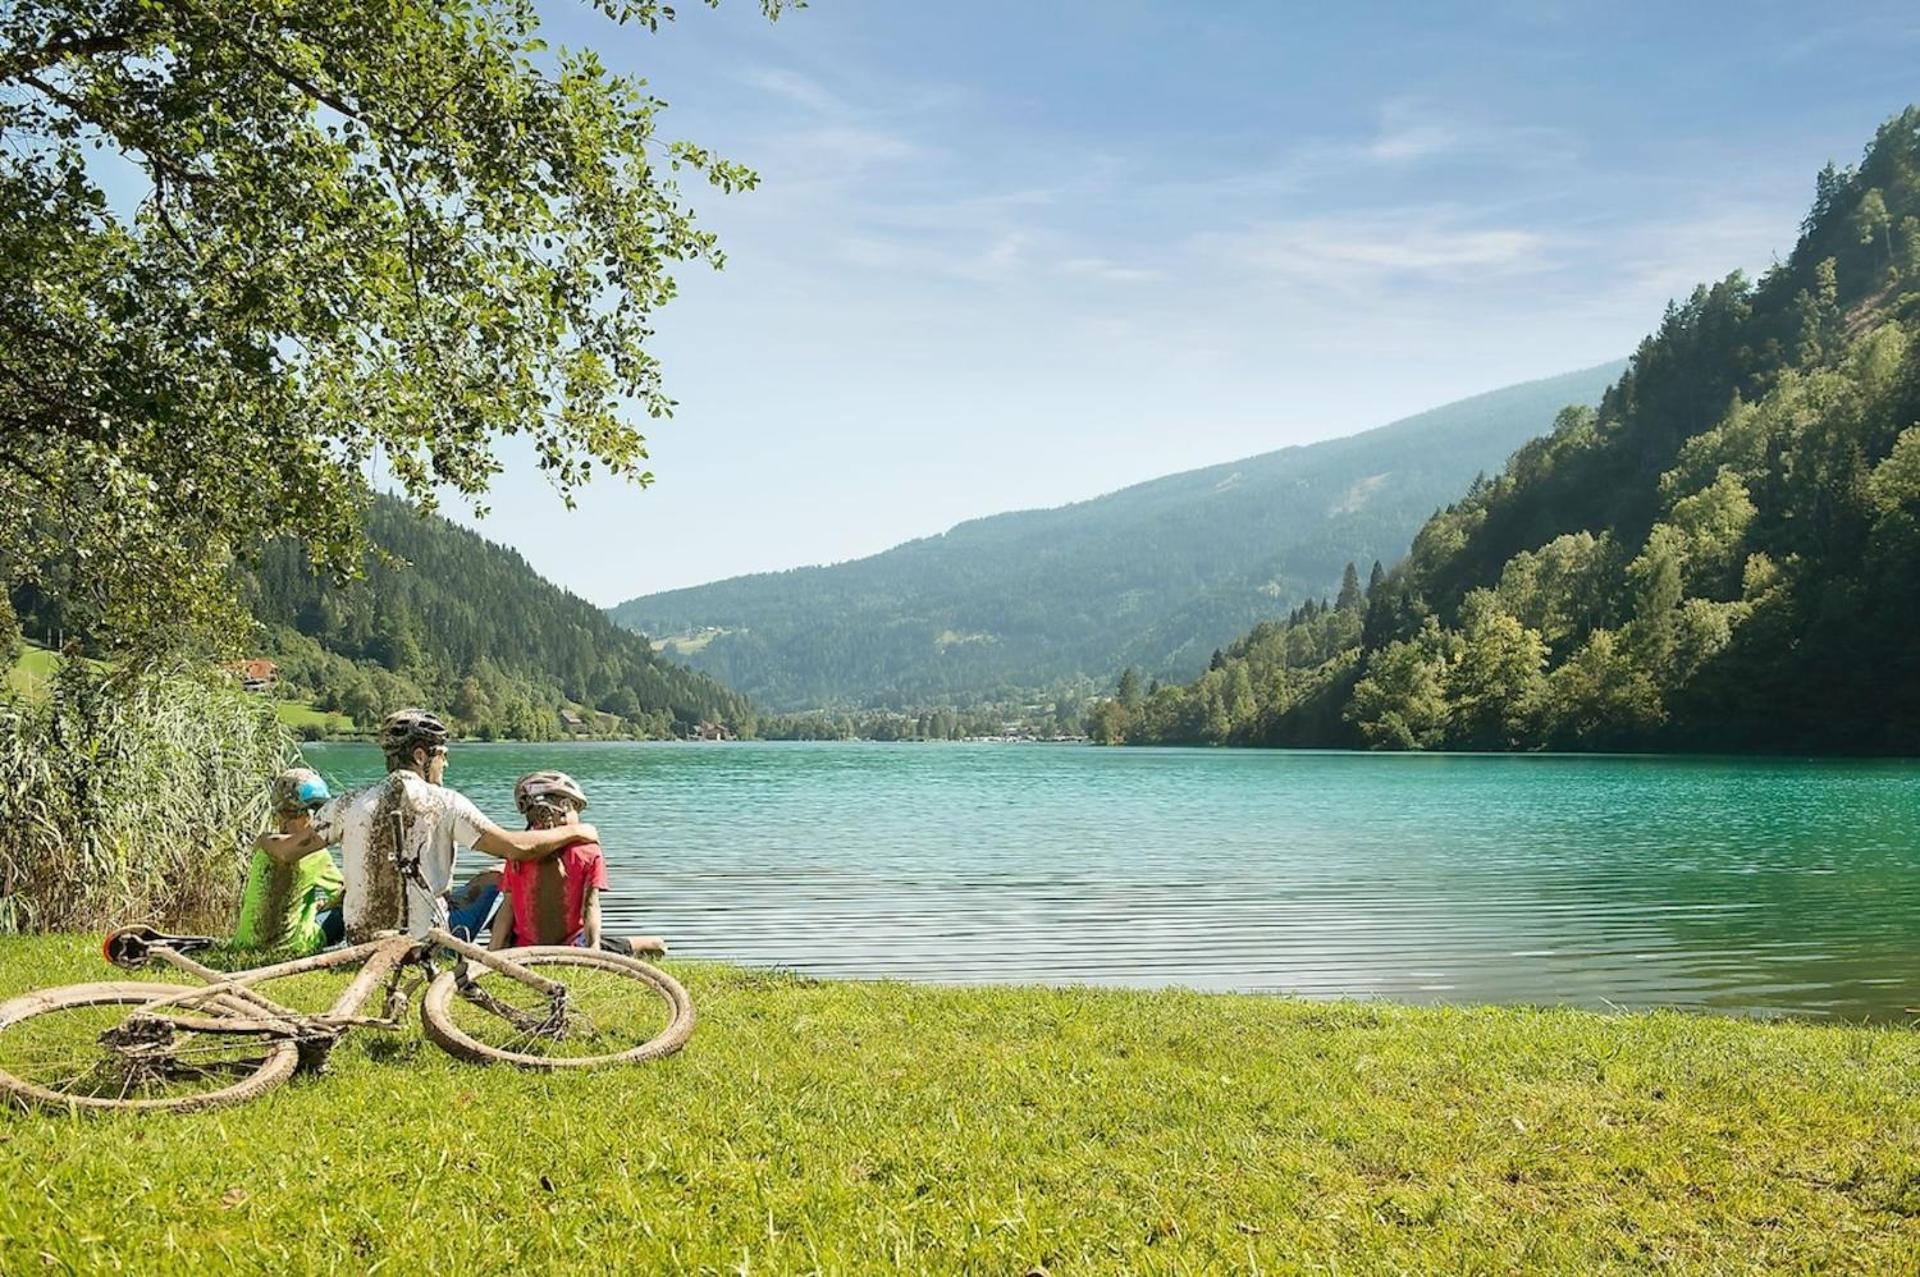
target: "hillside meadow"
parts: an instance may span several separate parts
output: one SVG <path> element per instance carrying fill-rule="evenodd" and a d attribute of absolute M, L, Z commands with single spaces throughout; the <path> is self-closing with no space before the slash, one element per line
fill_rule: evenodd
<path fill-rule="evenodd" d="M 1678 1014 L 1409 1007 L 1186 993 L 828 983 L 704 963 L 676 962 L 702 1017 L 689 1050 L 657 1066 L 555 1079 L 457 1064 L 418 1038 L 359 1033 L 336 1051 L 329 1076 L 298 1080 L 249 1107 L 179 1118 L 0 1117 L 0 1272 L 543 1271 L 835 1272 L 1602 1271 L 1910 1271 L 1920 1248 L 1920 1035 L 1903 1028 L 1766 1023 Z M 56 981 L 106 978 L 91 939 L 71 936 L 0 941 L 0 997 Z"/>

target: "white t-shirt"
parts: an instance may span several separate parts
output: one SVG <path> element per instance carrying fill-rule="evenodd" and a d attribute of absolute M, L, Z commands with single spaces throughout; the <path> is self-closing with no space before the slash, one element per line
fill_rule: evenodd
<path fill-rule="evenodd" d="M 348 943 L 361 942 L 377 931 L 401 928 L 401 887 L 405 887 L 405 930 L 422 937 L 435 922 L 435 899 L 450 890 L 458 847 L 472 845 L 481 832 L 496 827 L 469 799 L 454 790 L 432 784 L 413 772 L 401 771 L 364 790 L 338 796 L 325 805 L 315 817 L 316 830 L 329 845 L 338 844 L 342 849 L 345 925 Z M 404 804 L 387 805 L 386 819 L 391 819 L 392 806 L 402 806 L 403 826 L 429 892 L 403 880 L 391 859 L 375 850 L 374 832 L 391 784 L 396 775 L 404 786 Z"/>

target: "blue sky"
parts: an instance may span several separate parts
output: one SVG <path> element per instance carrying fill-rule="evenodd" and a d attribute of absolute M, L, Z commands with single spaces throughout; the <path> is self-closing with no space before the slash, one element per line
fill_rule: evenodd
<path fill-rule="evenodd" d="M 679 21 L 653 37 L 552 0 L 543 6 L 554 43 L 594 45 L 613 67 L 645 75 L 669 103 L 664 133 L 709 144 L 762 173 L 757 193 L 691 195 L 729 254 L 724 273 L 690 269 L 658 328 L 676 418 L 650 426 L 654 487 L 597 484 L 569 514 L 514 451 L 480 531 L 520 548 L 540 571 L 600 603 L 751 571 L 854 558 L 989 512 L 1076 500 L 1164 473 L 1353 432 L 1462 396 L 1627 354 L 1670 297 L 1737 267 L 1757 272 L 1789 249 L 1821 163 L 1854 160 L 1878 123 L 1920 95 L 1920 9 L 1894 4 L 1353 4 L 1306 12 L 1272 3 L 828 0 L 769 25 L 746 0 L 713 11 L 684 0 Z"/>

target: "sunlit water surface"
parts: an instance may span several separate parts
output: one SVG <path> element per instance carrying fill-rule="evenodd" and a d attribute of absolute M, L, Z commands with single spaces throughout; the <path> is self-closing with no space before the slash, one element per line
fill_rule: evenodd
<path fill-rule="evenodd" d="M 1697 759 L 1441 756 L 984 745 L 567 743 L 555 745 L 455 745 L 447 781 L 507 822 L 514 778 L 537 767 L 563 767 L 584 784 L 610 860 L 609 927 L 667 935 L 679 955 L 788 967 L 812 974 L 964 982 L 1067 982 L 1443 1001 L 1696 1006 L 1744 1013 L 1894 1019 L 1920 1000 L 1920 770 L 1909 763 Z M 338 786 L 368 782 L 381 770 L 371 746 L 313 745 L 307 757 Z"/>

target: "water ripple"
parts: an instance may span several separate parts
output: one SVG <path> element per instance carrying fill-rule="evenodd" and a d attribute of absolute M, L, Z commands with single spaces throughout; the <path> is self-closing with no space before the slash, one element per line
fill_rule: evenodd
<path fill-rule="evenodd" d="M 669 935 L 677 952 L 831 975 L 974 983 L 1043 981 L 1445 1001 L 1688 1006 L 1751 1013 L 1891 1019 L 1920 999 L 1920 770 L 1908 764 L 1684 759 L 1367 755 L 983 746 L 570 744 L 456 747 L 449 780 L 497 815 L 508 814 L 511 779 L 534 766 L 563 766 L 586 785 L 613 869 L 608 925 Z M 363 746 L 311 746 L 308 755 L 334 781 L 359 784 L 377 772 L 378 756 Z"/>

